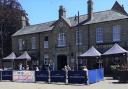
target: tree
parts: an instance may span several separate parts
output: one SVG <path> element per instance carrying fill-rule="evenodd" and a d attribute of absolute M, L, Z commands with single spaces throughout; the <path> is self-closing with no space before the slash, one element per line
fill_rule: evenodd
<path fill-rule="evenodd" d="M 22 23 L 21 18 L 23 16 L 25 16 L 27 20 L 26 19 L 27 25 L 29 25 L 27 15 L 25 11 L 26 10 L 23 10 L 20 3 L 16 0 L 0 0 L 0 55 L 1 53 L 0 57 L 2 57 L 6 56 L 12 51 L 11 40 L 11 35 L 13 34 L 22 27 Z"/>

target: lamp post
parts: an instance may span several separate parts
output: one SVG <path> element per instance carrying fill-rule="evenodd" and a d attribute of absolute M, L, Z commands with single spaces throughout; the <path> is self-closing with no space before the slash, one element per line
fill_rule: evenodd
<path fill-rule="evenodd" d="M 102 64 L 103 60 L 102 62 L 101 58 L 97 57 L 97 61 L 99 69 L 100 68 L 102 68 Z"/>
<path fill-rule="evenodd" d="M 77 57 L 79 56 L 79 44 L 80 46 L 79 41 L 80 43 L 79 35 L 80 37 L 79 30 L 79 10 L 78 13 L 78 46 L 77 50 L 78 54 L 77 52 Z M 79 63 L 78 58 L 75 59 L 77 59 L 76 61 L 77 71 L 79 68 Z M 77 38 L 76 37 L 76 39 L 77 39 Z"/>
<path fill-rule="evenodd" d="M 1 23 L 0 30 L 0 34 L 1 40 L 0 38 L 1 44 L 1 66 L 3 63 L 2 64 L 3 52 L 3 20 Z"/>

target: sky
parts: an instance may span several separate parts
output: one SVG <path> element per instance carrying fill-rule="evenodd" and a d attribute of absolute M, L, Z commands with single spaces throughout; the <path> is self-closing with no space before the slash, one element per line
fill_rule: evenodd
<path fill-rule="evenodd" d="M 23 9 L 27 12 L 29 20 L 29 21 L 31 25 L 36 24 L 52 21 L 57 20 L 58 18 L 58 14 L 59 6 L 62 5 L 63 5 L 66 10 L 66 15 L 67 17 L 71 17 L 77 15 L 78 10 L 80 13 L 80 15 L 87 14 L 87 0 L 18 0 L 20 3 Z M 116 1 L 118 1 L 121 6 L 122 4 L 127 12 L 128 12 L 128 0 L 93 0 L 93 11 L 95 12 L 107 10 L 110 10 L 111 8 L 115 2 Z"/>

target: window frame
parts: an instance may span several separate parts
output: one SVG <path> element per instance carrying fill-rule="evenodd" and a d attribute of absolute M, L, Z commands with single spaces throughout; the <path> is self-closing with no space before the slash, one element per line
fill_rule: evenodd
<path fill-rule="evenodd" d="M 19 50 L 23 50 L 23 39 L 18 39 L 18 48 Z"/>
<path fill-rule="evenodd" d="M 31 47 L 33 50 L 36 49 L 36 37 L 32 37 L 31 40 Z"/>
<path fill-rule="evenodd" d="M 76 30 L 75 34 L 76 40 L 76 45 L 82 45 L 82 35 L 81 31 Z"/>
<path fill-rule="evenodd" d="M 103 28 L 101 27 L 97 27 L 96 30 L 96 43 L 103 43 L 104 41 L 104 35 Z"/>
<path fill-rule="evenodd" d="M 121 39 L 121 26 L 119 25 L 114 25 L 112 28 L 112 41 L 115 42 L 119 42 Z"/>
<path fill-rule="evenodd" d="M 66 46 L 66 37 L 65 33 L 60 33 L 58 34 L 57 35 L 57 47 L 62 47 Z"/>

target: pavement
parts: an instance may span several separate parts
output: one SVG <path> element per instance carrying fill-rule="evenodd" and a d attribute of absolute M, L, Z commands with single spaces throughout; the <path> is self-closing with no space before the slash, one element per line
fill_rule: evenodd
<path fill-rule="evenodd" d="M 108 77 L 104 79 L 104 80 L 97 83 L 88 85 L 78 84 L 70 84 L 66 85 L 61 83 L 55 83 L 49 84 L 41 82 L 33 83 L 20 83 L 5 81 L 0 82 L 0 89 L 128 89 L 128 83 L 118 83 L 118 80 L 113 80 L 112 78 L 108 78 Z"/>

